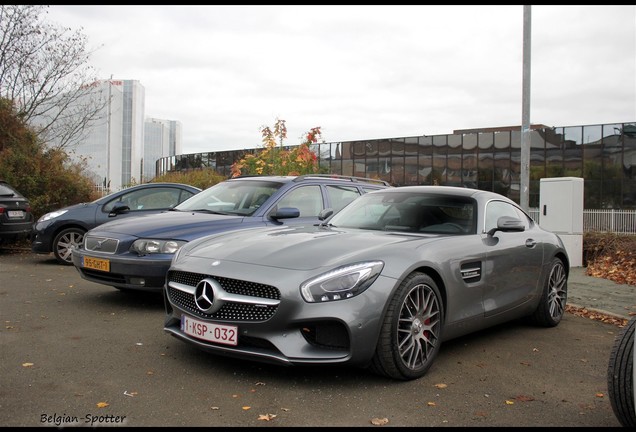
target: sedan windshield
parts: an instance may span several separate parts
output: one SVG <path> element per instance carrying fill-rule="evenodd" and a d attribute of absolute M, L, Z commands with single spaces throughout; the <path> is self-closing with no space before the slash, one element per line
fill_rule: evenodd
<path fill-rule="evenodd" d="M 250 216 L 261 206 L 266 202 L 268 198 L 283 185 L 277 182 L 246 180 L 244 181 L 229 181 L 221 182 L 203 191 L 187 200 L 175 207 L 175 210 L 182 211 L 196 211 L 220 214 L 231 214 L 245 216 Z"/>

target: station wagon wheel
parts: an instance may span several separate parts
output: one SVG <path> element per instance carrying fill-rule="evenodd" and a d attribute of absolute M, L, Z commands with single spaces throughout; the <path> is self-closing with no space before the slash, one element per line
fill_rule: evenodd
<path fill-rule="evenodd" d="M 415 272 L 404 280 L 391 300 L 383 322 L 375 354 L 370 367 L 372 371 L 394 379 L 407 380 L 415 379 L 424 375 L 430 367 L 439 352 L 441 341 L 441 334 L 443 319 L 443 311 L 440 292 L 434 280 L 425 274 Z"/>
<path fill-rule="evenodd" d="M 72 265 L 72 257 L 71 253 L 72 249 L 79 246 L 82 242 L 85 231 L 80 228 L 67 228 L 58 233 L 53 242 L 53 252 L 56 259 L 60 264 L 68 265 Z"/>
<path fill-rule="evenodd" d="M 565 308 L 567 299 L 567 273 L 563 261 L 558 258 L 554 258 L 550 265 L 550 269 L 544 282 L 542 296 L 536 310 L 530 317 L 530 321 L 534 324 L 545 327 L 553 327 L 559 324 L 565 312 Z"/>

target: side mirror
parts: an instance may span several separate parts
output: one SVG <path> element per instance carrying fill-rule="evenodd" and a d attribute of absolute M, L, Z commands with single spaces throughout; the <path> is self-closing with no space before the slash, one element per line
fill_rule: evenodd
<path fill-rule="evenodd" d="M 118 203 L 115 203 L 108 216 L 110 217 L 114 217 L 119 214 L 124 214 L 129 212 L 130 210 L 129 206 L 121 202 L 116 202 Z"/>
<path fill-rule="evenodd" d="M 525 226 L 521 220 L 517 218 L 508 216 L 503 216 L 497 219 L 497 227 L 490 230 L 487 234 L 491 237 L 496 231 L 509 232 L 521 232 L 525 230 Z"/>
<path fill-rule="evenodd" d="M 319 213 L 318 218 L 319 220 L 323 221 L 327 219 L 332 215 L 334 214 L 334 213 L 333 209 L 329 208 L 325 208 Z"/>
<path fill-rule="evenodd" d="M 277 221 L 280 219 L 284 219 L 297 218 L 300 216 L 300 211 L 298 208 L 290 207 L 283 207 L 278 209 L 271 213 L 270 213 L 269 217 Z"/>

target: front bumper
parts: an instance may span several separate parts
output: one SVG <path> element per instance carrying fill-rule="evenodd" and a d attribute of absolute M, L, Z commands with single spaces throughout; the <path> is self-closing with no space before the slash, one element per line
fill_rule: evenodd
<path fill-rule="evenodd" d="M 73 264 L 80 274 L 82 278 L 89 281 L 122 289 L 161 292 L 165 281 L 165 277 L 171 263 L 172 255 L 144 256 L 135 256 L 131 254 L 128 256 L 88 253 L 82 248 L 73 250 L 72 257 Z M 105 271 L 89 268 L 84 265 L 84 257 L 108 260 L 110 266 L 109 271 Z"/>
<path fill-rule="evenodd" d="M 218 267 L 214 269 L 215 275 L 205 274 L 213 269 L 201 259 L 201 265 L 196 267 L 188 266 L 187 278 L 192 277 L 191 287 L 187 290 L 172 282 L 173 268 L 169 272 L 163 293 L 166 312 L 164 331 L 177 338 L 202 350 L 221 355 L 283 365 L 322 364 L 342 364 L 367 366 L 374 355 L 387 303 L 396 285 L 395 279 L 380 276 L 371 287 L 355 297 L 344 300 L 320 303 L 307 303 L 301 298 L 299 284 L 308 278 L 309 274 L 278 268 L 267 268 L 252 264 L 223 262 L 219 267 L 225 268 L 220 273 Z M 250 295 L 246 287 L 255 283 L 260 289 L 252 294 L 257 298 L 270 287 L 280 293 L 280 302 L 275 306 L 267 306 L 265 301 L 260 305 L 256 299 L 253 309 L 243 304 L 229 305 L 227 310 L 222 309 L 212 316 L 197 309 L 194 290 L 200 280 L 209 277 L 222 281 L 231 294 Z M 182 327 L 182 315 L 208 323 L 236 326 L 238 330 L 238 343 L 232 346 L 210 342 L 187 334 Z M 271 307 L 271 311 L 262 311 L 267 307 Z M 184 273 L 181 268 L 176 271 Z"/>

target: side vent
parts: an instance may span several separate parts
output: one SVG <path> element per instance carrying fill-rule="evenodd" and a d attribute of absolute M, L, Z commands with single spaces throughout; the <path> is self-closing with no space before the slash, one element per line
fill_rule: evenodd
<path fill-rule="evenodd" d="M 469 283 L 474 283 L 480 281 L 482 271 L 481 262 L 473 262 L 469 263 L 466 263 L 461 266 L 461 275 L 464 282 Z"/>

